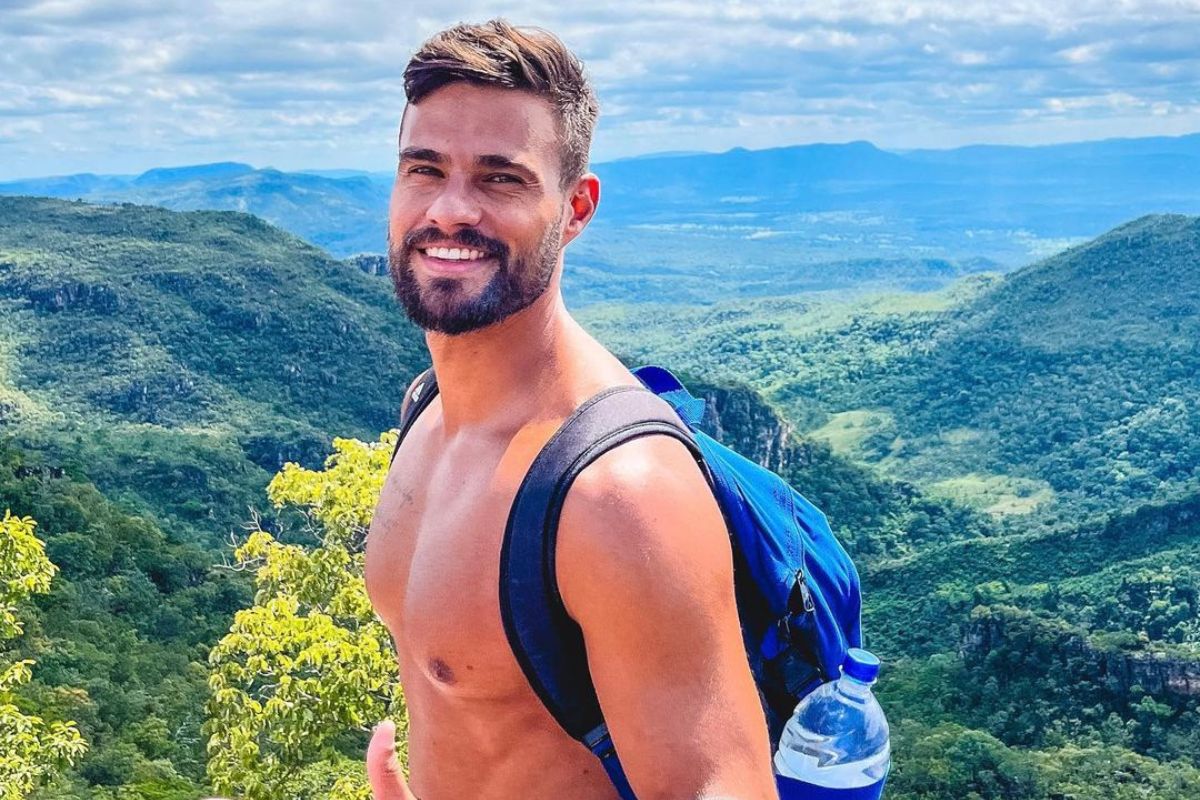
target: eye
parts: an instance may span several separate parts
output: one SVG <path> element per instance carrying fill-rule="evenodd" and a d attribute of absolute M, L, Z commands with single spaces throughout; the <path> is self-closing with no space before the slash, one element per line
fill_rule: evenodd
<path fill-rule="evenodd" d="M 507 183 L 520 184 L 524 182 L 516 175 L 505 173 L 498 173 L 487 176 L 485 181 L 491 183 Z"/>
<path fill-rule="evenodd" d="M 436 168 L 431 166 L 417 164 L 419 165 L 414 165 L 405 170 L 406 174 L 414 175 L 435 176 L 440 175 L 440 171 Z"/>

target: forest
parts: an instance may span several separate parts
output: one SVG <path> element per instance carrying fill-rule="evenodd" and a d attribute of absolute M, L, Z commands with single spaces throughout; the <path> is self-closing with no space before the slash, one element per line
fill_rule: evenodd
<path fill-rule="evenodd" d="M 427 364 L 423 341 L 394 302 L 388 281 L 246 214 L 0 197 L 0 605 L 0 730 L 20 732 L 0 741 L 0 799 L 190 800 L 213 793 L 248 799 L 369 798 L 361 763 L 370 728 L 385 715 L 404 720 L 389 636 L 370 609 L 361 580 L 362 542 L 388 463 L 402 387 Z M 630 364 L 667 364 L 708 402 L 707 430 L 781 474 L 826 513 L 863 575 L 866 644 L 884 660 L 878 693 L 892 725 L 894 765 L 887 796 L 898 800 L 1200 798 L 1200 396 L 1194 376 L 1200 372 L 1200 218 L 1151 215 L 1010 274 L 970 273 L 933 292 L 734 297 L 700 306 L 599 301 L 578 310 L 582 323 Z"/>

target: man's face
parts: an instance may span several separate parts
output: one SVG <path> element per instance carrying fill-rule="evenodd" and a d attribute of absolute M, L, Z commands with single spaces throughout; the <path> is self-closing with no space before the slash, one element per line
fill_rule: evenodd
<path fill-rule="evenodd" d="M 555 116 L 549 103 L 526 92 L 458 83 L 437 90 L 406 110 L 400 135 L 400 160 L 391 200 L 389 220 L 389 269 L 397 294 L 411 319 L 425 330 L 459 335 L 497 322 L 531 305 L 550 286 L 565 241 L 563 220 L 570 211 L 567 195 L 560 189 L 559 146 Z"/>

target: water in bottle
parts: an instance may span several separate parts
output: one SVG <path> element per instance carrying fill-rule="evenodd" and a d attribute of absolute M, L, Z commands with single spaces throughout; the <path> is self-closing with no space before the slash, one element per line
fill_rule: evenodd
<path fill-rule="evenodd" d="M 774 760 L 781 800 L 876 800 L 881 797 L 890 763 L 889 728 L 882 710 L 870 689 L 879 671 L 880 661 L 868 651 L 853 648 L 848 651 L 839 680 L 821 685 L 801 701 L 784 729 Z"/>

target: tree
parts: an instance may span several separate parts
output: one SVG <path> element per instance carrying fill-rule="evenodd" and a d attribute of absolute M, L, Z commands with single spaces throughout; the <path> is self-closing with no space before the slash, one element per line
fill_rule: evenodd
<path fill-rule="evenodd" d="M 19 707 L 15 689 L 31 680 L 33 660 L 24 659 L 5 665 L 0 661 L 0 800 L 18 800 L 27 796 L 48 777 L 76 760 L 88 749 L 73 722 L 47 722 L 38 716 L 24 714 Z M 45 555 L 43 543 L 34 535 L 36 523 L 31 517 L 14 517 L 8 509 L 0 523 L 0 640 L 14 639 L 22 633 L 22 624 L 17 613 L 20 604 L 33 594 L 48 592 L 56 567 Z"/>
<path fill-rule="evenodd" d="M 215 790 L 253 800 L 328 797 L 369 799 L 370 793 L 362 767 L 367 733 L 377 720 L 388 717 L 399 721 L 402 754 L 407 719 L 395 671 L 395 655 L 388 630 L 374 615 L 364 586 L 362 544 L 386 474 L 395 433 L 385 433 L 376 444 L 338 438 L 322 472 L 287 463 L 267 488 L 274 507 L 302 509 L 307 531 L 315 536 L 315 547 L 285 543 L 258 525 L 235 553 L 235 568 L 257 570 L 255 605 L 237 613 L 229 633 L 211 650 L 207 720 L 209 777 Z"/>

